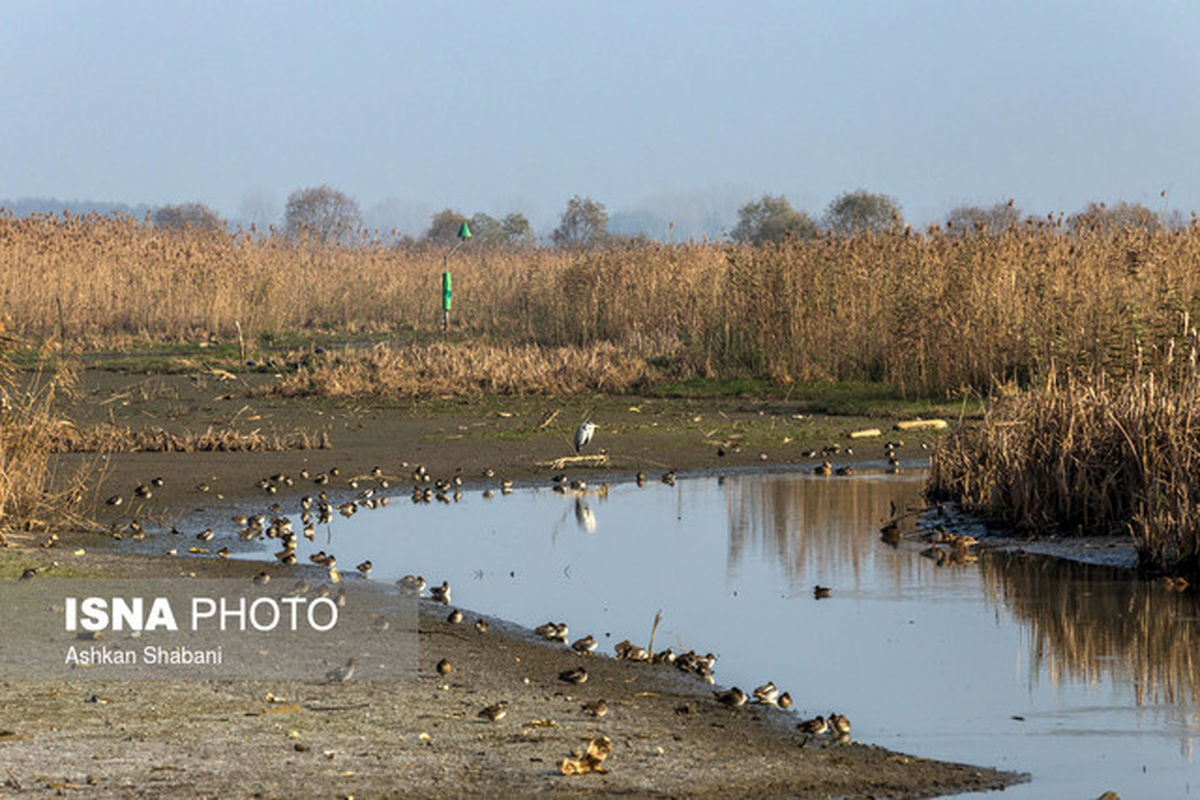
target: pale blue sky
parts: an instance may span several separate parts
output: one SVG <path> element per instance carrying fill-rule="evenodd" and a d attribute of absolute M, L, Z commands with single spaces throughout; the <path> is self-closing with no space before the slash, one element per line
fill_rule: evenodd
<path fill-rule="evenodd" d="M 0 198 L 35 196 L 157 204 L 200 200 L 233 218 L 257 205 L 280 209 L 290 190 L 328 182 L 416 234 L 440 207 L 494 213 L 524 211 L 544 231 L 573 194 L 591 195 L 615 212 L 645 209 L 680 219 L 685 231 L 707 212 L 724 213 L 765 192 L 781 194 L 816 216 L 841 191 L 862 187 L 897 197 L 911 222 L 930 223 L 960 203 L 990 203 L 1013 197 L 1026 212 L 1075 211 L 1091 200 L 1139 200 L 1161 211 L 1164 188 L 1171 208 L 1200 209 L 1200 2 L 602 2 L 308 3 L 294 2 L 4 2 L 0 6 Z"/>

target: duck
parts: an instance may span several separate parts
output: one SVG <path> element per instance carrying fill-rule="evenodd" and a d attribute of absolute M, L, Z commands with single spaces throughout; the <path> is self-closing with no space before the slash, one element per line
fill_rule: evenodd
<path fill-rule="evenodd" d="M 811 719 L 800 722 L 796 728 L 806 734 L 818 736 L 825 734 L 829 728 L 828 723 L 824 717 L 819 715 Z"/>
<path fill-rule="evenodd" d="M 153 493 L 150 486 L 146 484 L 139 484 L 135 490 L 135 494 L 139 497 L 145 499 L 150 499 Z"/>
<path fill-rule="evenodd" d="M 207 528 L 196 535 L 196 539 L 202 541 L 207 541 L 211 540 L 214 536 L 214 532 L 211 528 Z"/>
<path fill-rule="evenodd" d="M 743 706 L 747 699 L 747 695 L 739 688 L 735 686 L 726 691 L 713 691 L 714 696 L 719 703 L 731 708 Z"/>
<path fill-rule="evenodd" d="M 416 576 L 409 574 L 400 579 L 397 584 L 404 592 L 412 596 L 419 596 L 424 590 L 427 584 L 423 576 Z"/>
<path fill-rule="evenodd" d="M 560 641 L 566 643 L 568 628 L 566 622 L 556 623 L 551 621 L 538 626 L 534 632 L 540 636 L 550 641 Z"/>
<path fill-rule="evenodd" d="M 645 649 L 639 646 L 633 645 L 625 652 L 625 659 L 633 661 L 649 661 L 652 655 Z"/>
<path fill-rule="evenodd" d="M 844 715 L 830 711 L 828 715 L 827 719 L 834 732 L 840 736 L 849 736 L 851 729 L 851 724 L 848 718 Z"/>
<path fill-rule="evenodd" d="M 827 459 L 813 469 L 814 474 L 821 476 L 830 476 L 832 469 L 832 465 Z"/>
<path fill-rule="evenodd" d="M 463 619 L 463 615 L 460 609 L 453 609 L 447 617 L 447 622 L 450 624 L 456 625 L 461 623 Z"/>
<path fill-rule="evenodd" d="M 753 690 L 753 696 L 762 703 L 769 704 L 775 704 L 778 698 L 779 690 L 772 681 L 768 681 L 767 683 L 758 687 Z"/>
<path fill-rule="evenodd" d="M 835 474 L 839 476 L 849 476 L 854 474 L 854 468 L 850 465 L 846 465 L 839 467 L 835 470 Z"/>
<path fill-rule="evenodd" d="M 780 709 L 787 710 L 793 706 L 793 700 L 788 692 L 783 692 L 778 696 L 777 705 Z"/>
<path fill-rule="evenodd" d="M 571 647 L 576 652 L 582 654 L 591 654 L 596 650 L 598 643 L 594 636 L 590 634 L 585 637 L 579 639 L 572 643 Z"/>
<path fill-rule="evenodd" d="M 608 712 L 608 705 L 605 699 L 602 698 L 597 700 L 582 704 L 581 710 L 585 713 L 595 717 L 604 717 Z"/>
<path fill-rule="evenodd" d="M 489 625 L 486 620 L 482 619 L 477 619 L 474 625 L 475 629 L 479 634 L 483 634 L 487 633 L 489 629 Z"/>
<path fill-rule="evenodd" d="M 257 585 L 265 585 L 271 580 L 271 576 L 267 571 L 262 571 L 253 577 L 253 582 Z"/>
<path fill-rule="evenodd" d="M 500 701 L 498 703 L 485 707 L 478 712 L 477 717 L 488 720 L 492 722 L 497 722 L 504 718 L 507 712 L 507 701 Z"/>
<path fill-rule="evenodd" d="M 814 599 L 822 599 L 831 597 L 832 593 L 832 588 L 823 586 L 819 585 L 814 585 L 813 592 Z"/>
<path fill-rule="evenodd" d="M 437 663 L 436 668 L 437 673 L 442 676 L 446 676 L 453 671 L 453 667 L 447 659 L 443 658 Z"/>
<path fill-rule="evenodd" d="M 325 675 L 327 683 L 343 683 L 348 681 L 352 678 L 356 671 L 356 658 L 350 658 L 346 664 L 341 667 L 331 670 Z"/>
<path fill-rule="evenodd" d="M 450 601 L 450 594 L 451 590 L 448 581 L 444 580 L 441 585 L 432 587 L 430 590 L 431 599 L 442 604 L 448 605 Z"/>
<path fill-rule="evenodd" d="M 581 684 L 586 682 L 588 678 L 587 670 L 582 665 L 574 668 L 560 672 L 559 679 L 565 682 L 575 684 Z"/>

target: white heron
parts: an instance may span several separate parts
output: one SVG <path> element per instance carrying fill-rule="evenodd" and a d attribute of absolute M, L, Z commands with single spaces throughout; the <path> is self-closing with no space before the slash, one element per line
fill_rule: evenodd
<path fill-rule="evenodd" d="M 593 422 L 586 421 L 577 428 L 574 438 L 574 448 L 577 454 L 581 452 L 582 448 L 592 439 L 596 426 Z"/>

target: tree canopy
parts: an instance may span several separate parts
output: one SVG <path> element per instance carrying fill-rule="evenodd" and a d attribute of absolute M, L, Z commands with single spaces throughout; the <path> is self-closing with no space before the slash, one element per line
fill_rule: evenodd
<path fill-rule="evenodd" d="M 188 203 L 162 206 L 154 211 L 152 218 L 155 225 L 162 228 L 177 229 L 193 228 L 199 230 L 219 230 L 225 228 L 225 222 L 213 209 L 203 203 L 194 202 Z"/>
<path fill-rule="evenodd" d="M 824 215 L 824 224 L 828 229 L 837 234 L 846 235 L 868 231 L 878 232 L 903 223 L 902 208 L 897 200 L 887 195 L 874 193 L 860 189 L 855 191 L 844 193 L 830 203 Z"/>
<path fill-rule="evenodd" d="M 450 247 L 457 243 L 457 239 L 462 223 L 468 219 L 462 212 L 447 208 L 433 215 L 430 225 L 421 238 L 421 242 L 439 247 Z M 472 242 L 476 240 L 477 232 L 472 224 L 471 229 L 473 236 Z"/>
<path fill-rule="evenodd" d="M 474 237 L 482 247 L 504 247 L 511 248 L 532 246 L 536 244 L 536 238 L 529 220 L 521 213 L 511 213 L 499 219 L 482 212 L 478 212 L 470 218 L 469 225 Z"/>
<path fill-rule="evenodd" d="M 294 190 L 288 197 L 285 210 L 285 231 L 290 236 L 307 236 L 325 242 L 346 242 L 362 225 L 362 215 L 357 203 L 347 195 L 327 185 Z"/>
<path fill-rule="evenodd" d="M 555 244 L 560 247 L 591 247 L 602 243 L 608 238 L 608 212 L 604 205 L 590 198 L 577 195 L 569 200 L 560 218 L 560 223 L 551 236 Z"/>
<path fill-rule="evenodd" d="M 758 244 L 778 242 L 788 235 L 800 238 L 811 238 L 819 232 L 817 226 L 807 213 L 793 208 L 784 196 L 773 196 L 764 194 L 760 199 L 752 201 L 742 206 L 738 212 L 738 222 L 729 235 L 734 241 Z"/>

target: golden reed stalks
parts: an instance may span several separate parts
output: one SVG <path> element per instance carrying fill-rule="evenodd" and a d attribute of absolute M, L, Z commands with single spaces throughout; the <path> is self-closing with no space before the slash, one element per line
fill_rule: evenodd
<path fill-rule="evenodd" d="M 1078 365 L 1121 373 L 1139 352 L 1147 362 L 1168 357 L 1164 349 L 1182 314 L 1200 304 L 1200 225 L 1172 231 L 1094 230 L 1073 233 L 1046 221 L 967 237 L 938 230 L 821 238 L 760 247 L 706 243 L 619 245 L 581 253 L 542 249 L 484 251 L 465 247 L 450 260 L 454 278 L 453 335 L 510 344 L 585 348 L 602 342 L 680 375 L 753 375 L 785 382 L 795 379 L 877 380 L 890 383 L 909 395 L 943 396 Z M 441 249 L 395 249 L 364 237 L 357 246 L 345 247 L 211 231 L 165 231 L 135 220 L 92 217 L 0 217 L 0 292 L 7 329 L 35 340 L 54 338 L 85 347 L 122 347 L 146 342 L 238 339 L 239 328 L 251 342 L 266 333 L 415 336 L 440 333 Z"/>
<path fill-rule="evenodd" d="M 1171 381 L 1152 374 L 1137 374 L 1118 379 L 1096 373 L 1049 379 L 1041 388 L 991 400 L 981 424 L 960 429 L 934 454 L 928 492 L 932 498 L 958 500 L 971 509 L 1030 532 L 1133 536 L 1143 569 L 1152 572 L 1180 573 L 1200 579 L 1200 483 L 1194 479 L 1200 472 L 1200 379 L 1196 379 L 1194 350 L 1189 377 Z"/>

